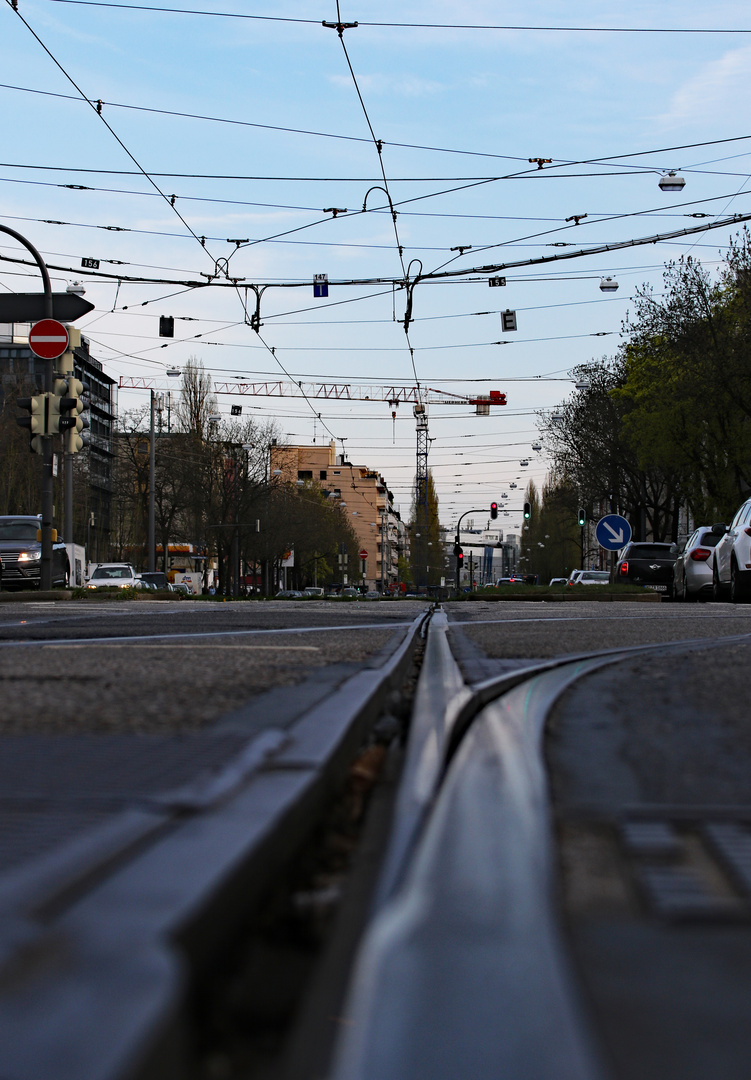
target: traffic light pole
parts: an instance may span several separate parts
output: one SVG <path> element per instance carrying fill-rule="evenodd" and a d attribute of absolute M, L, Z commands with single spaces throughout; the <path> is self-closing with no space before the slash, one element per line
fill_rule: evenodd
<path fill-rule="evenodd" d="M 53 469 L 53 448 L 52 437 L 45 435 L 43 439 L 43 450 L 41 504 L 42 521 L 41 526 L 42 539 L 41 544 L 41 575 L 40 584 L 41 590 L 50 590 L 52 586 L 52 529 L 54 492 Z M 40 269 L 44 288 L 44 318 L 53 318 L 53 300 L 51 282 L 46 265 L 37 249 L 23 236 L 8 226 L 0 225 L 0 231 L 13 237 L 29 251 Z M 54 385 L 54 360 L 45 360 L 44 379 L 44 393 L 52 393 Z"/>
<path fill-rule="evenodd" d="M 458 549 L 460 545 L 460 524 L 463 519 L 470 514 L 482 514 L 484 510 L 473 509 L 468 511 L 461 515 L 457 522 L 455 540 L 455 549 Z M 456 572 L 456 586 L 457 594 L 460 590 L 460 565 L 457 557 Z"/>

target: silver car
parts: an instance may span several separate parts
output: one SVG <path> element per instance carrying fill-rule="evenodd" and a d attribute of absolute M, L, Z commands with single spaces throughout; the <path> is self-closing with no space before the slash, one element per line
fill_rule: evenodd
<path fill-rule="evenodd" d="M 717 601 L 729 597 L 733 603 L 743 602 L 751 598 L 751 499 L 747 499 L 739 509 L 728 528 L 718 525 L 713 528 L 725 530 L 714 550 L 713 569 L 713 596 Z"/>
<path fill-rule="evenodd" d="M 714 550 L 725 531 L 725 526 L 704 526 L 698 528 L 688 539 L 683 549 L 678 556 L 674 565 L 674 596 L 676 600 L 689 602 L 701 599 L 711 599 L 713 588 L 713 560 Z"/>

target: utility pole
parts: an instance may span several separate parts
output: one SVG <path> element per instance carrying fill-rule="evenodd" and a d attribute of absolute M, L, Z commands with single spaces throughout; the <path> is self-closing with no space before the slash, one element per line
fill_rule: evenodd
<path fill-rule="evenodd" d="M 155 394 L 153 389 L 150 389 L 150 431 L 149 454 L 149 483 L 148 506 L 148 571 L 153 573 L 156 568 L 155 517 Z"/>
<path fill-rule="evenodd" d="M 460 524 L 463 519 L 470 514 L 483 514 L 484 510 L 473 509 L 467 511 L 460 516 L 457 522 L 455 537 L 455 554 L 457 554 L 460 546 Z M 456 585 L 457 593 L 460 592 L 460 564 L 457 557 L 456 572 Z M 471 584 L 471 570 L 470 572 L 470 586 Z M 470 554 L 470 567 L 471 565 L 471 552 Z"/>

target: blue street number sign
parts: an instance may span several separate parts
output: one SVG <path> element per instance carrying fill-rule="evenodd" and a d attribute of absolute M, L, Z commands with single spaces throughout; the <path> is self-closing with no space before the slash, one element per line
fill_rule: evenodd
<path fill-rule="evenodd" d="M 632 535 L 631 525 L 624 517 L 614 514 L 610 514 L 603 517 L 598 521 L 595 532 L 597 541 L 602 548 L 611 551 L 621 550 L 630 540 Z"/>

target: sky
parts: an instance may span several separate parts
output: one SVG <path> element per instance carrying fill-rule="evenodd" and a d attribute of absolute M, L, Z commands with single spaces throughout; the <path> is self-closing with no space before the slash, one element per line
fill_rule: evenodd
<path fill-rule="evenodd" d="M 537 3 L 341 0 L 258 2 L 35 0 L 2 0 L 0 223 L 23 234 L 43 253 L 57 291 L 81 280 L 95 310 L 77 322 L 107 374 L 120 382 L 120 413 L 144 405 L 149 391 L 127 383 L 175 390 L 179 380 L 166 376 L 194 356 L 220 385 L 264 381 L 372 384 L 374 400 L 352 402 L 218 393 L 220 414 L 241 403 L 244 417 L 274 418 L 290 444 L 334 440 L 350 461 L 382 472 L 403 514 L 409 514 L 415 471 L 415 424 L 410 405 L 402 403 L 394 421 L 379 386 L 418 387 L 428 403 L 431 467 L 444 526 L 465 512 L 482 528 L 491 500 L 502 502 L 501 527 L 517 533 L 526 482 L 542 484 L 552 464 L 537 450 L 538 420 L 574 393 L 573 368 L 616 352 L 635 291 L 646 284 L 661 292 L 664 263 L 690 253 L 715 274 L 738 224 L 662 242 L 545 264 L 488 269 L 692 228 L 751 211 L 751 23 L 745 3 Z M 0 290 L 35 291 L 40 278 L 15 240 L 0 233 Z M 472 396 L 505 392 L 508 404 L 479 417 L 472 405 L 436 403 L 441 394 Z M 665 170 L 677 170 L 687 183 L 680 193 L 663 193 L 657 183 Z M 328 275 L 329 298 L 313 298 L 313 277 Z M 174 339 L 158 337 L 160 315 L 175 318 Z M 516 311 L 517 331 L 501 330 L 503 310 Z M 248 325 L 260 292 L 260 334 Z M 608 275 L 620 285 L 614 294 L 599 290 Z M 459 272 L 450 278 L 424 278 L 440 269 Z M 98 259 L 99 271 L 84 270 L 81 259 Z M 408 334 L 404 325 L 408 290 L 412 301 Z M 488 288 L 492 276 L 505 276 L 506 286 Z M 359 24 L 337 32 L 335 22 Z"/>

